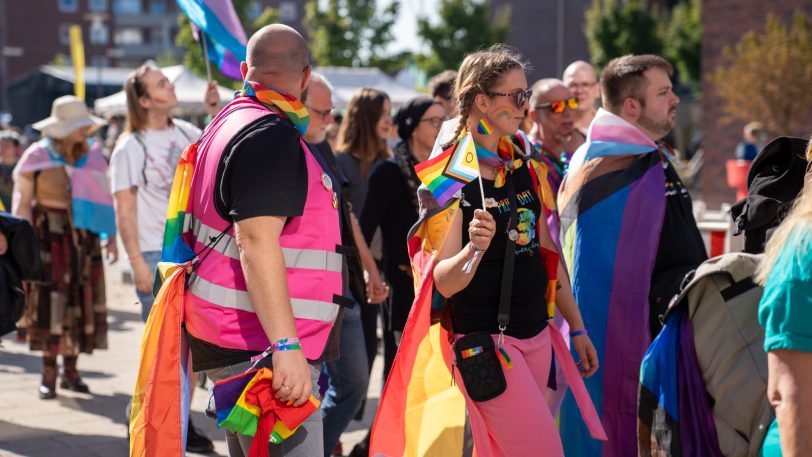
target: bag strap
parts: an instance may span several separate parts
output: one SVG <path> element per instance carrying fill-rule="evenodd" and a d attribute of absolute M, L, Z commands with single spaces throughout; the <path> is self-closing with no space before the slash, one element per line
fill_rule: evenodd
<path fill-rule="evenodd" d="M 517 220 L 518 215 L 516 198 L 513 180 L 513 173 L 511 169 L 506 175 L 506 181 L 505 185 L 510 204 L 510 218 L 508 222 L 508 238 L 505 245 L 505 250 L 500 297 L 497 319 L 499 326 L 500 332 L 504 332 L 508 325 L 510 320 L 510 307 L 512 296 L 512 290 L 515 262 L 515 248 Z"/>

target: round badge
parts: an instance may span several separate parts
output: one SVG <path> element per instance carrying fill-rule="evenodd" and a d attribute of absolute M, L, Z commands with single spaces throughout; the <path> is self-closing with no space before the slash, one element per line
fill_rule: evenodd
<path fill-rule="evenodd" d="M 321 180 L 322 186 L 326 189 L 324 190 L 331 191 L 332 189 L 332 181 L 330 177 L 325 173 L 321 173 Z"/>
<path fill-rule="evenodd" d="M 518 234 L 517 230 L 513 229 L 509 231 L 508 236 L 511 241 L 516 241 L 518 238 Z"/>
<path fill-rule="evenodd" d="M 337 209 L 339 203 L 337 193 L 333 192 L 332 204 L 334 209 Z"/>

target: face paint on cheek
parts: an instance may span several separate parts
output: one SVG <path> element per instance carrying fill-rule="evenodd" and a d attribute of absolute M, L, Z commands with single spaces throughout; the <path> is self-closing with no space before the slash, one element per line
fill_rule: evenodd
<path fill-rule="evenodd" d="M 505 109 L 500 111 L 496 113 L 495 117 L 498 121 L 502 119 L 503 117 L 509 120 L 510 120 L 512 116 L 510 111 Z"/>

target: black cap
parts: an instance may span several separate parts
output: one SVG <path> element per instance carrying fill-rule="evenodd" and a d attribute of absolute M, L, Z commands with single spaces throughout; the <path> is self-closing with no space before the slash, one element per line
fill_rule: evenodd
<path fill-rule="evenodd" d="M 436 100 L 427 96 L 417 96 L 406 102 L 398 111 L 394 120 L 397 125 L 398 133 L 399 137 L 404 140 L 408 140 L 411 136 L 425 112 L 432 106 L 440 103 Z"/>

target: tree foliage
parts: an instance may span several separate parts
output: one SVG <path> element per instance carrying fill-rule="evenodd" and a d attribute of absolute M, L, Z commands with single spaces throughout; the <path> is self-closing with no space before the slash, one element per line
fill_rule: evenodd
<path fill-rule="evenodd" d="M 702 30 L 702 7 L 701 0 L 683 0 L 675 6 L 663 25 L 664 31 L 664 39 L 665 55 L 677 68 L 682 82 L 697 83 L 701 80 L 701 54 Z"/>
<path fill-rule="evenodd" d="M 593 4 L 585 13 L 585 31 L 591 54 L 592 64 L 598 69 L 603 68 L 611 59 L 629 54 L 663 54 L 663 43 L 659 30 L 660 26 L 654 14 L 639 0 L 629 0 L 620 5 L 616 4 L 615 0 L 593 0 Z"/>
<path fill-rule="evenodd" d="M 207 77 L 206 64 L 203 55 L 201 44 L 194 39 L 188 17 L 181 12 L 178 17 L 179 31 L 175 39 L 177 46 L 186 50 L 183 59 L 183 65 L 194 73 L 203 77 Z M 233 4 L 239 18 L 244 27 L 247 36 L 249 37 L 258 29 L 268 24 L 280 22 L 277 9 L 265 8 L 257 18 L 252 21 L 248 17 L 248 11 L 251 5 L 251 0 L 233 0 Z M 212 64 L 211 69 L 212 78 L 224 87 L 239 88 L 240 83 L 222 75 L 216 65 Z"/>
<path fill-rule="evenodd" d="M 812 58 L 812 24 L 804 13 L 796 11 L 789 27 L 772 15 L 768 15 L 763 32 L 751 31 L 745 34 L 735 46 L 723 49 L 727 64 L 716 69 L 711 82 L 724 101 L 723 108 L 727 116 L 723 121 L 729 121 L 734 117 L 744 121 L 757 120 L 765 124 L 767 129 L 778 135 L 809 131 L 812 117 Z"/>
<path fill-rule="evenodd" d="M 400 3 L 396 0 L 392 1 L 380 12 L 376 11 L 377 5 L 376 0 L 314 0 L 307 2 L 303 23 L 310 41 L 310 50 L 317 64 L 323 66 L 378 66 L 386 70 L 391 70 L 406 63 L 403 55 L 387 56 L 385 48 L 394 38 L 392 30 L 399 11 Z"/>
<path fill-rule="evenodd" d="M 439 22 L 432 24 L 427 17 L 421 17 L 418 21 L 418 35 L 428 44 L 430 51 L 429 55 L 418 56 L 417 64 L 430 75 L 450 68 L 457 68 L 466 54 L 485 48 L 496 43 L 504 43 L 508 38 L 511 28 L 510 23 L 511 11 L 509 6 L 503 6 L 496 11 L 492 20 L 490 12 L 490 0 L 441 0 L 439 10 Z"/>

